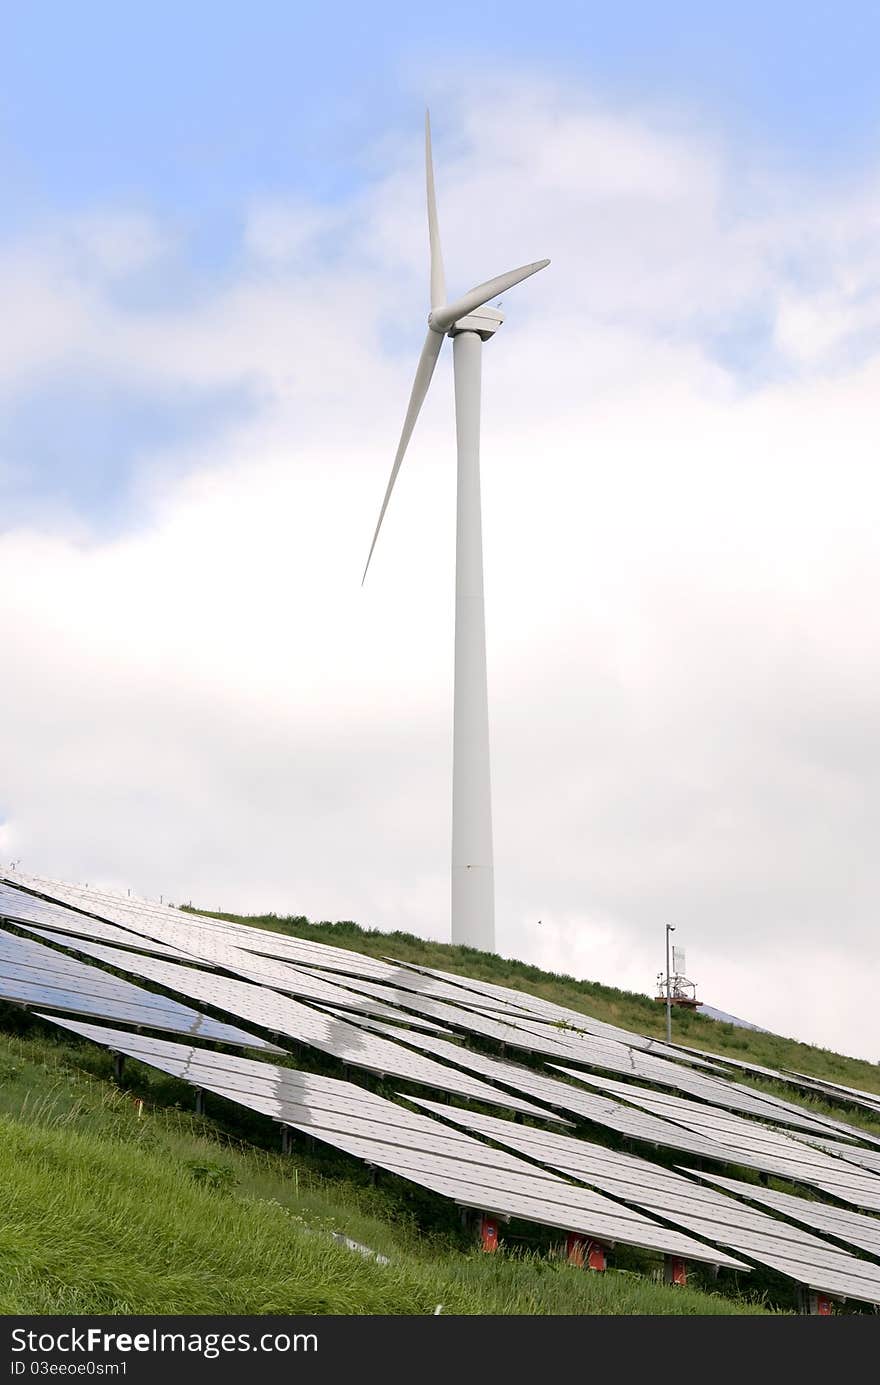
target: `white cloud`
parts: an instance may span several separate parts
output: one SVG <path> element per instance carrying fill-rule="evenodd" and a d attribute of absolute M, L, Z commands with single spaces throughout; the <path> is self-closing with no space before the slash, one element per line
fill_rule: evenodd
<path fill-rule="evenodd" d="M 300 201 L 261 200 L 250 208 L 245 224 L 244 241 L 247 250 L 258 259 L 278 264 L 295 262 L 304 272 L 313 272 L 315 260 L 323 261 L 328 241 L 344 224 L 346 216 L 337 209 L 333 210 Z"/>
<path fill-rule="evenodd" d="M 154 264 L 170 251 L 173 241 L 153 219 L 143 214 L 109 212 L 76 218 L 67 227 L 67 244 L 64 248 L 67 254 L 73 253 L 85 269 L 109 280 L 128 275 Z"/>
<path fill-rule="evenodd" d="M 713 142 L 520 85 L 516 101 L 456 105 L 437 142 L 442 225 L 451 287 L 549 252 L 552 268 L 508 297 L 508 323 L 485 355 L 484 488 L 500 950 L 597 979 L 648 990 L 662 959 L 662 925 L 675 920 L 705 999 L 763 1024 L 876 1057 L 874 924 L 880 893 L 874 864 L 880 743 L 875 707 L 880 660 L 872 613 L 877 582 L 875 425 L 880 356 L 856 354 L 880 260 L 868 247 L 871 189 L 854 189 L 844 212 L 797 188 L 741 187 Z M 395 495 L 366 589 L 359 579 L 415 365 L 426 293 L 418 134 L 400 144 L 401 169 L 332 216 L 308 204 L 251 209 L 240 279 L 178 311 L 120 308 L 110 290 L 121 260 L 79 279 L 60 251 L 20 247 L 6 262 L 26 324 L 24 357 L 32 370 L 77 357 L 112 379 L 250 386 L 261 407 L 205 451 L 193 446 L 173 474 L 149 472 L 142 527 L 114 540 L 15 530 L 0 541 L 4 675 L 2 849 L 36 872 L 118 884 L 214 906 L 290 910 L 444 937 L 448 914 L 454 474 L 449 361 L 442 363 Z M 763 319 L 775 369 L 747 390 L 711 346 L 732 323 Z M 23 361 L 11 328 L 0 328 L 0 380 L 13 389 Z M 304 267 L 312 240 L 328 228 L 350 255 Z"/>

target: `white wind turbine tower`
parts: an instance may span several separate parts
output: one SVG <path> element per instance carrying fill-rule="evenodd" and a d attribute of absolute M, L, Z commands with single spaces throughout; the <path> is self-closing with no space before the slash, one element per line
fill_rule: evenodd
<path fill-rule="evenodd" d="M 451 304 L 447 302 L 435 195 L 429 118 L 426 114 L 426 167 L 431 313 L 403 427 L 364 573 L 365 579 L 398 472 L 429 386 L 445 335 L 453 338 L 457 451 L 457 494 L 453 793 L 451 941 L 489 951 L 494 950 L 494 885 L 479 456 L 481 388 L 481 348 L 499 329 L 504 316 L 488 302 L 549 264 L 546 259 L 517 268 L 475 287 Z"/>

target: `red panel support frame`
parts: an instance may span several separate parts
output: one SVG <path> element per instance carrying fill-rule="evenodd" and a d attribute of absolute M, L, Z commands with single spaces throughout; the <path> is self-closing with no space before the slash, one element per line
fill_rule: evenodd
<path fill-rule="evenodd" d="M 687 1268 L 686 1263 L 682 1258 L 670 1255 L 666 1255 L 664 1263 L 664 1278 L 666 1283 L 681 1287 L 685 1287 L 687 1283 Z"/>
<path fill-rule="evenodd" d="M 606 1259 L 605 1248 L 599 1242 L 593 1241 L 588 1242 L 587 1261 L 587 1268 L 597 1272 L 604 1272 L 606 1268 Z"/>
<path fill-rule="evenodd" d="M 565 1250 L 567 1262 L 579 1268 L 584 1268 L 599 1272 L 604 1272 L 606 1268 L 606 1259 L 605 1248 L 601 1243 L 589 1239 L 579 1234 L 569 1232 L 566 1237 Z"/>
<path fill-rule="evenodd" d="M 497 1251 L 499 1245 L 498 1236 L 498 1221 L 493 1217 L 483 1214 L 479 1220 L 479 1228 L 480 1244 L 483 1251 L 487 1253 L 493 1253 Z"/>
<path fill-rule="evenodd" d="M 801 1312 L 808 1315 L 832 1316 L 834 1311 L 832 1297 L 815 1290 L 804 1288 L 801 1294 Z"/>

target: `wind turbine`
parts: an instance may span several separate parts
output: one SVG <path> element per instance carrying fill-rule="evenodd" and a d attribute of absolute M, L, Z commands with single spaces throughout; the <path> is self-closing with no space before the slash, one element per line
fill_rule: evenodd
<path fill-rule="evenodd" d="M 480 435 L 482 343 L 491 339 L 504 320 L 501 312 L 487 304 L 548 264 L 546 259 L 522 266 L 481 284 L 451 303 L 447 302 L 436 202 L 429 116 L 426 112 L 426 172 L 431 304 L 427 334 L 418 364 L 404 424 L 364 572 L 365 580 L 394 485 L 446 336 L 453 338 L 457 455 L 457 494 L 451 926 L 452 942 L 490 951 L 494 950 L 494 884 L 479 455 Z"/>

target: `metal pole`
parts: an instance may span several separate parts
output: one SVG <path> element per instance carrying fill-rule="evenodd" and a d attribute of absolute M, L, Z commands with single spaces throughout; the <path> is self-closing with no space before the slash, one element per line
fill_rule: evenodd
<path fill-rule="evenodd" d="M 671 1042 L 672 1036 L 671 1005 L 671 984 L 670 943 L 670 933 L 675 930 L 675 926 L 666 924 L 666 1034 L 667 1042 Z"/>
<path fill-rule="evenodd" d="M 481 339 L 477 332 L 466 330 L 454 335 L 453 346 L 458 457 L 456 571 L 451 935 L 453 944 L 463 944 L 494 952 L 494 892 L 491 799 L 479 460 L 481 365 Z"/>

